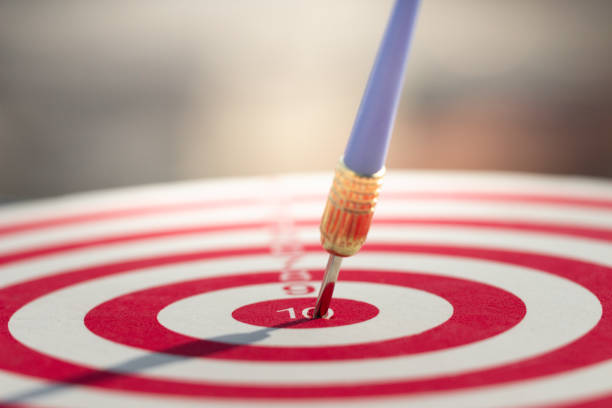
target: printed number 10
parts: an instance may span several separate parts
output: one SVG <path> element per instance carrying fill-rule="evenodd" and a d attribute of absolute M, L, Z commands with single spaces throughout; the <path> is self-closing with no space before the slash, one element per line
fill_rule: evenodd
<path fill-rule="evenodd" d="M 296 319 L 296 313 L 295 309 L 292 307 L 285 309 L 277 310 L 277 312 L 288 312 L 289 314 L 290 319 Z M 314 309 L 314 307 L 307 307 L 309 308 L 304 308 L 301 313 L 304 318 L 312 318 L 312 312 Z M 333 315 L 334 313 L 332 309 L 330 308 L 327 313 L 323 318 L 326 319 L 330 319 Z"/>

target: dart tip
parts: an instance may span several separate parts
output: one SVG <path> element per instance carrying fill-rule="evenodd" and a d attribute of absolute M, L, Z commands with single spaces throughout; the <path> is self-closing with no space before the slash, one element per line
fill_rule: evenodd
<path fill-rule="evenodd" d="M 329 308 L 334 289 L 338 276 L 342 260 L 342 257 L 332 254 L 329 258 L 315 307 L 313 314 L 313 318 L 320 318 L 325 316 Z"/>
<path fill-rule="evenodd" d="M 324 317 L 327 314 L 333 293 L 335 283 L 331 282 L 322 287 L 322 292 L 317 301 L 314 312 L 313 316 L 315 319 Z"/>

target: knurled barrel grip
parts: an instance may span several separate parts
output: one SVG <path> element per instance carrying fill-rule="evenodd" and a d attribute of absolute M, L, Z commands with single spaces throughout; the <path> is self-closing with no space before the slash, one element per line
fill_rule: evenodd
<path fill-rule="evenodd" d="M 370 176 L 358 174 L 348 168 L 341 159 L 335 170 L 335 175 L 323 214 L 320 226 L 321 242 L 325 250 L 333 254 L 344 257 L 351 256 L 358 252 L 366 240 L 381 187 L 385 168 Z"/>

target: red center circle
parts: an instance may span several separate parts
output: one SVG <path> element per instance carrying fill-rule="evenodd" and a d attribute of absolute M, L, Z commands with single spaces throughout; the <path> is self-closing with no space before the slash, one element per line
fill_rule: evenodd
<path fill-rule="evenodd" d="M 240 307 L 231 313 L 234 319 L 247 324 L 264 327 L 290 329 L 301 329 L 324 328 L 354 324 L 366 321 L 376 316 L 379 312 L 378 308 L 368 303 L 351 299 L 333 298 L 333 307 L 324 318 L 312 319 L 316 298 L 284 298 L 253 303 Z"/>

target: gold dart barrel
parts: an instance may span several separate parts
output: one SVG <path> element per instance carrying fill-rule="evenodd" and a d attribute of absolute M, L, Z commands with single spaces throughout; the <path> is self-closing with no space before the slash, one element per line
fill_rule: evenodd
<path fill-rule="evenodd" d="M 347 167 L 341 158 L 335 170 L 335 175 L 322 218 L 320 226 L 321 242 L 324 248 L 332 254 L 344 257 L 351 256 L 358 252 L 366 240 L 379 194 L 385 169 L 384 168 L 372 175 L 359 175 Z"/>

